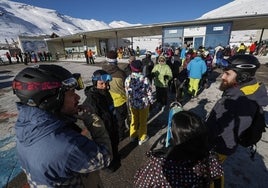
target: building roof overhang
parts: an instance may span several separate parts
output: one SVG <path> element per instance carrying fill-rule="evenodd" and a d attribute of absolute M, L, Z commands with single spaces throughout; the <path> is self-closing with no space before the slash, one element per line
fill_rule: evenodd
<path fill-rule="evenodd" d="M 46 39 L 47 40 L 55 41 L 60 40 L 73 40 L 82 39 L 83 37 L 90 38 L 108 39 L 115 38 L 125 38 L 134 37 L 149 36 L 162 35 L 163 28 L 168 27 L 182 27 L 199 26 L 209 24 L 215 24 L 219 23 L 232 22 L 232 31 L 247 30 L 253 30 L 268 29 L 268 14 L 263 14 L 255 15 L 244 16 L 230 17 L 215 18 L 207 19 L 198 19 L 190 21 L 171 22 L 163 23 L 152 24 L 118 28 L 106 29 L 91 31 L 78 33 L 71 35 L 62 36 L 62 37 Z"/>

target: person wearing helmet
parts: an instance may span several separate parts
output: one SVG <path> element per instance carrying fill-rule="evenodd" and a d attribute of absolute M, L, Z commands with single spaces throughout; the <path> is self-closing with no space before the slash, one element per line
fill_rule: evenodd
<path fill-rule="evenodd" d="M 83 101 L 83 106 L 91 106 L 94 110 L 97 115 L 103 120 L 105 127 L 108 132 L 111 142 L 112 147 L 113 159 L 107 170 L 109 172 L 113 172 L 117 170 L 121 165 L 121 162 L 120 157 L 118 151 L 119 138 L 118 129 L 118 123 L 116 117 L 115 111 L 114 104 L 113 100 L 109 91 L 110 87 L 109 83 L 112 81 L 112 76 L 105 71 L 100 69 L 94 72 L 92 76 L 92 84 L 94 85 L 88 86 L 86 87 L 84 91 L 85 91 L 86 98 L 84 102 Z"/>
<path fill-rule="evenodd" d="M 267 91 L 264 85 L 256 81 L 255 74 L 260 65 L 260 64 L 257 58 L 251 55 L 235 55 L 227 59 L 229 65 L 225 68 L 221 78 L 222 80 L 219 88 L 223 93 L 221 98 L 215 104 L 206 120 L 209 132 L 209 139 L 210 147 L 214 149 L 219 155 L 223 162 L 226 158 L 226 157 L 234 153 L 238 145 L 238 139 L 242 132 L 248 128 L 252 124 L 264 124 L 266 121 L 256 122 L 256 116 L 263 116 L 263 111 L 261 107 L 268 105 L 268 100 Z"/>
<path fill-rule="evenodd" d="M 89 109 L 80 109 L 79 102 L 80 97 L 75 93 L 75 89 L 83 89 L 83 83 L 79 74 L 72 74 L 67 70 L 60 66 L 56 65 L 39 65 L 34 67 L 28 67 L 19 72 L 15 77 L 12 84 L 13 90 L 16 95 L 20 100 L 17 104 L 19 113 L 17 121 L 15 125 L 16 135 L 16 148 L 19 161 L 23 169 L 27 176 L 28 182 L 30 187 L 60 187 L 64 186 L 69 187 L 103 187 L 97 171 L 108 166 L 111 160 L 111 151 L 110 140 L 102 121 L 97 115 L 90 113 Z M 78 117 L 84 122 L 85 127 L 79 126 L 75 123 Z M 88 130 L 93 138 L 91 139 L 87 138 Z M 81 112 L 79 116 L 77 112 Z"/>

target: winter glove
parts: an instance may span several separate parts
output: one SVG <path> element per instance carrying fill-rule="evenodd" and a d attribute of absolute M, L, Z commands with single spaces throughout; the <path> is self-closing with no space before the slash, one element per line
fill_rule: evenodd
<path fill-rule="evenodd" d="M 151 78 L 154 78 L 156 76 L 155 73 L 151 73 Z"/>
<path fill-rule="evenodd" d="M 164 81 L 169 80 L 169 76 L 168 75 L 164 75 L 164 80 L 166 80 Z"/>
<path fill-rule="evenodd" d="M 82 120 L 85 126 L 89 131 L 93 140 L 98 144 L 105 145 L 109 151 L 111 154 L 112 152 L 110 139 L 103 122 L 100 117 L 95 114 L 96 113 L 91 113 L 88 109 L 84 109 L 75 117 Z"/>

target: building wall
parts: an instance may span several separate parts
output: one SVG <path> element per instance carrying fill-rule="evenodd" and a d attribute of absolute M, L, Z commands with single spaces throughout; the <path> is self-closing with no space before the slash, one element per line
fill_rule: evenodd
<path fill-rule="evenodd" d="M 84 40 L 83 39 L 71 40 L 66 39 L 58 41 L 53 40 L 53 41 L 48 40 L 47 42 L 49 51 L 53 54 L 51 55 L 57 54 L 59 58 L 63 58 L 67 56 L 66 55 L 69 57 L 71 53 L 72 58 L 79 58 L 84 56 L 84 51 L 90 49 L 97 55 L 101 52 L 98 51 L 99 46 L 98 41 L 98 39 L 93 38 L 89 38 Z"/>
<path fill-rule="evenodd" d="M 162 43 L 163 48 L 172 47 L 173 49 L 182 46 L 183 40 L 183 27 L 164 27 L 162 33 Z"/>
<path fill-rule="evenodd" d="M 210 47 L 214 48 L 220 44 L 225 46 L 230 43 L 229 42 L 231 33 L 231 29 L 232 23 L 220 23 L 216 24 L 212 24 L 196 26 L 186 27 L 169 27 L 163 28 L 163 36 L 162 34 L 163 40 L 163 47 L 174 47 L 172 48 L 180 47 L 185 43 L 192 46 L 193 48 L 197 49 L 199 46 Z"/>
<path fill-rule="evenodd" d="M 182 44 L 186 43 L 190 45 L 196 49 L 200 46 L 209 47 L 214 48 L 220 44 L 224 46 L 229 44 L 232 26 L 231 22 L 226 23 L 222 23 L 202 25 L 183 27 L 179 26 L 169 27 L 164 27 L 162 31 L 162 46 L 165 48 L 171 47 L 174 49 L 182 46 Z M 51 41 L 47 41 L 49 50 L 53 53 L 57 53 L 62 54 L 66 53 L 66 50 L 75 53 L 83 53 L 87 49 L 92 49 L 96 55 L 104 55 L 104 46 L 106 51 L 115 50 L 120 47 L 129 47 L 133 45 L 132 42 L 134 41 L 129 41 L 129 39 L 118 39 L 114 38 L 106 39 L 79 37 L 75 40 L 73 40 L 66 38 L 60 42 L 55 40 Z"/>
<path fill-rule="evenodd" d="M 228 45 L 230 41 L 230 37 L 232 28 L 232 23 L 219 23 L 217 24 L 208 24 L 206 27 L 206 28 L 205 47 L 210 47 L 214 48 L 219 45 L 223 46 L 227 46 Z"/>

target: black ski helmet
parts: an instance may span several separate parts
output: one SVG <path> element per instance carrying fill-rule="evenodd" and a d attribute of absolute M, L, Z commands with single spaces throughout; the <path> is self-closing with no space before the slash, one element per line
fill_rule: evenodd
<path fill-rule="evenodd" d="M 111 81 L 112 79 L 111 75 L 106 72 L 106 71 L 99 69 L 100 70 L 95 70 L 97 71 L 93 72 L 92 79 L 93 86 L 97 87 L 95 86 L 97 86 L 97 81 L 100 80 L 107 82 L 107 81 Z"/>
<path fill-rule="evenodd" d="M 260 62 L 259 61 L 255 56 L 251 55 L 235 55 L 226 60 L 228 61 L 228 66 L 224 69 L 229 70 L 234 70 L 237 74 L 237 81 L 241 83 L 241 82 L 245 82 L 249 81 L 254 77 L 257 70 L 260 66 Z"/>
<path fill-rule="evenodd" d="M 77 87 L 77 81 L 69 71 L 62 67 L 57 65 L 40 65 L 32 67 L 28 67 L 19 72 L 14 79 L 12 84 L 13 90 L 17 97 L 20 99 L 21 103 L 26 104 L 32 106 L 36 106 L 40 108 L 45 110 L 54 112 L 59 110 L 63 104 L 65 91 L 68 89 Z"/>

